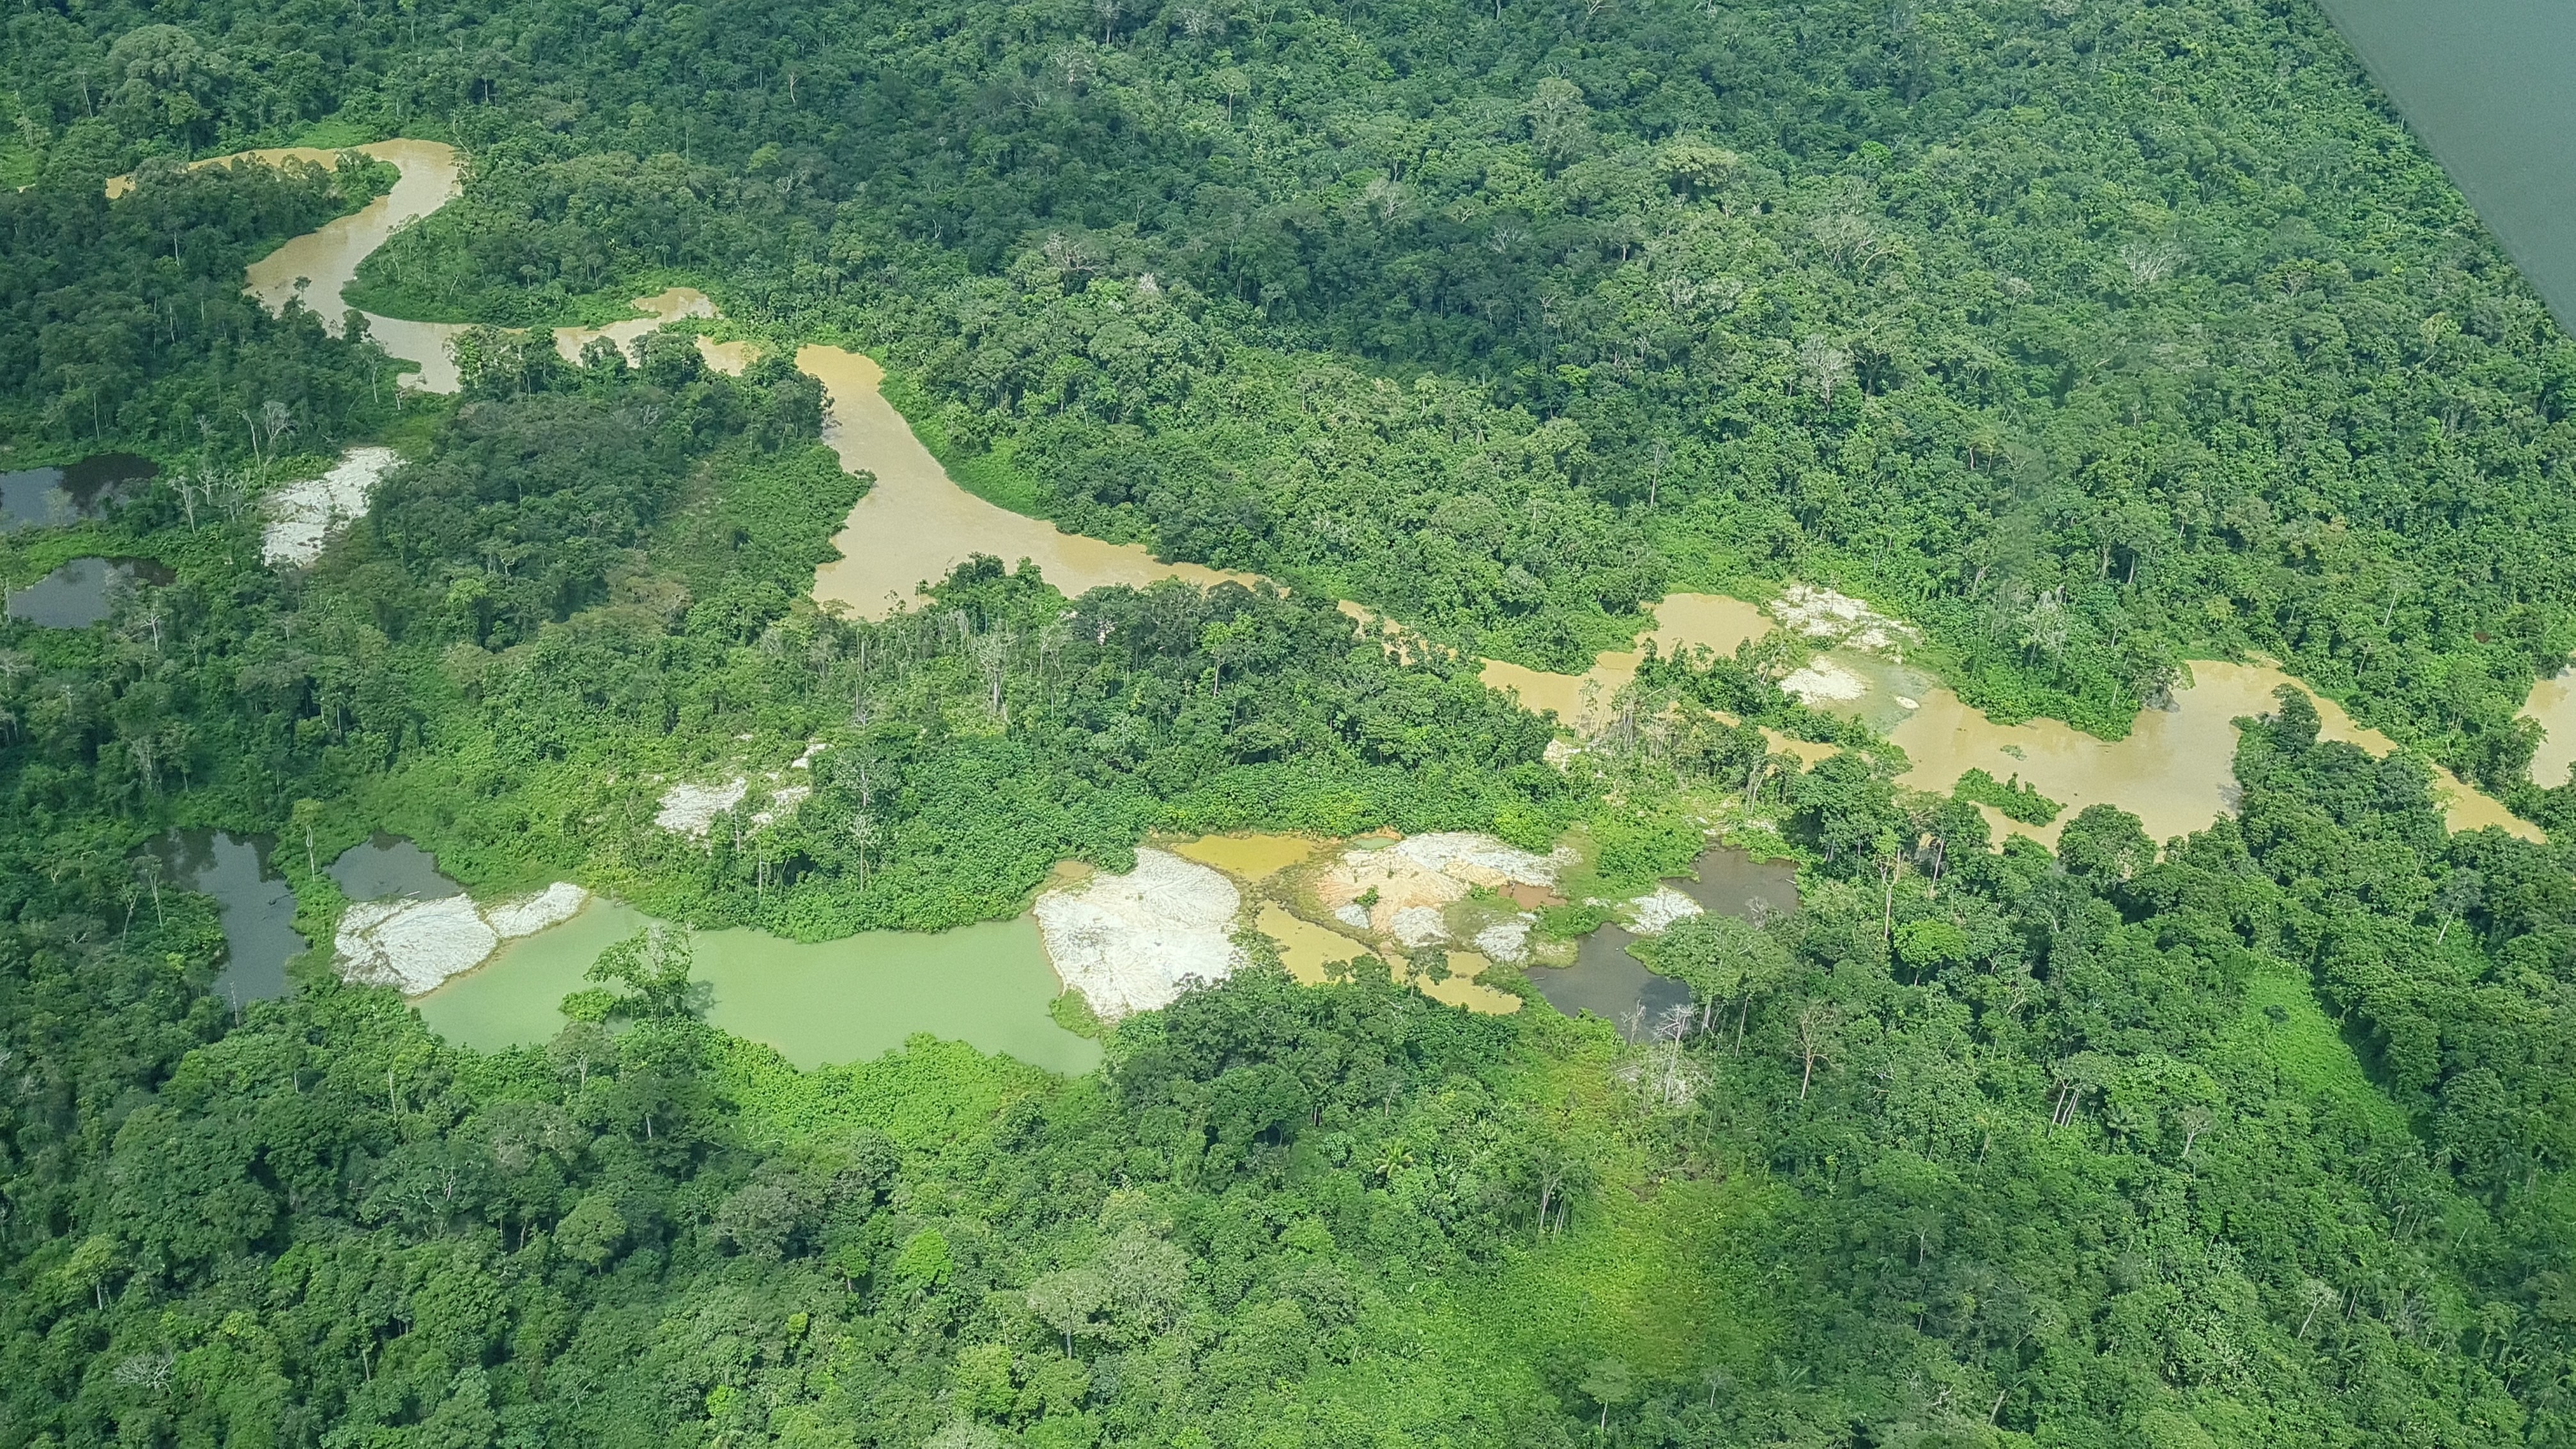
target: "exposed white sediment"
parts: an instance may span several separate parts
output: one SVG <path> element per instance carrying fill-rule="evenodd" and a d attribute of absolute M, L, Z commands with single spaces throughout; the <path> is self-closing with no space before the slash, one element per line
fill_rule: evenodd
<path fill-rule="evenodd" d="M 1098 874 L 1080 884 L 1043 894 L 1032 908 L 1051 960 L 1064 985 L 1081 993 L 1098 1016 L 1110 1020 L 1168 1005 L 1194 983 L 1220 981 L 1244 959 L 1231 938 L 1242 897 L 1223 873 L 1163 851 L 1140 847 L 1135 870 L 1122 875 Z"/>
<path fill-rule="evenodd" d="M 262 538 L 262 561 L 272 565 L 306 566 L 317 560 L 329 536 L 349 520 L 365 515 L 378 480 L 400 460 L 394 449 L 379 447 L 362 447 L 349 450 L 338 464 L 320 477 L 289 482 L 270 494 L 266 504 L 269 516 Z"/>
<path fill-rule="evenodd" d="M 1677 921 L 1704 913 L 1703 907 L 1690 897 L 1668 886 L 1659 886 L 1656 890 L 1625 902 L 1623 908 L 1635 932 L 1646 935 L 1661 934 Z"/>
<path fill-rule="evenodd" d="M 1779 689 L 1811 705 L 1832 702 L 1847 702 L 1863 698 L 1869 691 L 1868 682 L 1855 672 L 1830 658 L 1820 657 L 1779 680 Z"/>
<path fill-rule="evenodd" d="M 508 899 L 483 908 L 482 914 L 498 936 L 505 940 L 533 934 L 570 918 L 585 905 L 590 895 L 583 887 L 564 882 L 557 882 L 532 895 Z"/>
<path fill-rule="evenodd" d="M 1534 921 L 1530 916 L 1523 915 L 1489 925 L 1473 937 L 1472 944 L 1477 951 L 1494 961 L 1517 965 L 1528 959 L 1528 937 Z"/>
<path fill-rule="evenodd" d="M 1568 849 L 1544 856 L 1523 850 L 1491 836 L 1464 831 L 1418 835 L 1381 847 L 1353 846 L 1319 873 L 1314 886 L 1322 906 L 1345 924 L 1417 946 L 1448 937 L 1445 927 L 1435 936 L 1424 922 L 1438 919 L 1446 906 L 1464 899 L 1477 887 L 1499 890 L 1509 886 L 1550 887 L 1575 856 Z"/>
<path fill-rule="evenodd" d="M 421 901 L 408 898 L 352 903 L 343 914 L 334 944 L 341 978 L 357 984 L 393 986 L 407 995 L 419 995 L 485 962 L 504 940 L 530 935 L 571 917 L 589 900 L 589 892 L 575 884 L 558 882 L 539 892 L 480 907 L 464 894 Z"/>
<path fill-rule="evenodd" d="M 1909 625 L 1877 612 L 1861 600 L 1818 586 L 1793 582 L 1765 608 L 1785 627 L 1796 633 L 1873 652 L 1901 652 L 1902 646 L 1920 639 L 1919 631 Z"/>
<path fill-rule="evenodd" d="M 719 786 L 685 782 L 673 785 L 663 795 L 654 824 L 663 830 L 701 839 L 706 836 L 715 816 L 740 804 L 748 792 L 748 780 L 738 777 Z"/>
<path fill-rule="evenodd" d="M 1389 928 L 1397 941 L 1406 947 L 1416 949 L 1447 940 L 1449 936 L 1441 910 L 1434 906 L 1419 905 L 1402 908 L 1394 912 Z"/>

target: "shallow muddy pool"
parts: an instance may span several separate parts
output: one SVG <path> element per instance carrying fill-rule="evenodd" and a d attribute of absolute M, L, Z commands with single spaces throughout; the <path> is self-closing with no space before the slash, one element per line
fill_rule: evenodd
<path fill-rule="evenodd" d="M 1172 853 L 1219 870 L 1242 883 L 1251 885 L 1314 856 L 1324 843 L 1306 836 L 1282 834 L 1237 834 L 1200 837 L 1170 846 Z"/>
<path fill-rule="evenodd" d="M 94 456 L 69 465 L 0 471 L 0 533 L 26 528 L 64 526 L 98 517 L 111 505 L 129 498 L 158 473 L 155 463 L 132 454 L 113 453 Z"/>
<path fill-rule="evenodd" d="M 167 585 L 175 576 L 167 568 L 151 560 L 86 557 L 70 560 L 26 589 L 7 591 L 6 616 L 46 628 L 85 628 L 108 618 L 116 592 L 139 581 Z"/>
<path fill-rule="evenodd" d="M 822 434 L 848 471 L 873 473 L 876 483 L 854 508 L 833 543 L 843 556 L 819 569 L 813 591 L 817 601 L 843 601 L 861 617 L 879 620 L 914 604 L 920 583 L 941 579 L 972 554 L 989 554 L 1013 566 L 1027 558 L 1068 597 L 1108 584 L 1143 585 L 1169 577 L 1204 587 L 1229 579 L 1250 584 L 1253 576 L 1155 560 L 1145 549 L 1061 532 L 1050 523 L 1009 511 L 970 493 L 953 481 L 879 390 L 883 370 L 868 357 L 834 347 L 809 345 L 799 350 L 795 365 L 822 383 L 831 409 Z"/>
<path fill-rule="evenodd" d="M 287 993 L 286 962 L 309 946 L 293 926 L 297 902 L 284 877 L 270 866 L 271 839 L 203 829 L 177 830 L 153 843 L 148 852 L 160 865 L 164 883 L 209 895 L 217 901 L 228 961 L 212 986 L 215 998 L 235 1006 L 251 1000 L 280 998 Z"/>
<path fill-rule="evenodd" d="M 938 933 L 874 932 L 819 944 L 796 943 L 742 928 L 696 934 L 696 977 L 712 990 L 707 1020 L 730 1033 L 771 1045 L 801 1068 L 874 1058 L 922 1031 L 1063 1072 L 1084 1072 L 1101 1060 L 1099 1045 L 1056 1026 L 1047 1009 L 1059 986 L 1044 956 L 1035 924 L 1025 917 Z M 562 1029 L 561 997 L 588 986 L 582 976 L 604 948 L 644 927 L 648 918 L 623 905 L 595 901 L 568 922 L 504 946 L 489 963 L 414 1002 L 431 1028 L 450 1041 L 484 1050 L 544 1043 Z"/>

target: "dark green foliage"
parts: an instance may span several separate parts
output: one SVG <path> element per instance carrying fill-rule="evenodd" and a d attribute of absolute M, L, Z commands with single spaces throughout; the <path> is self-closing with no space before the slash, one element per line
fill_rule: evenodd
<path fill-rule="evenodd" d="M 281 243 L 367 201 L 390 181 L 389 171 L 349 158 L 338 171 L 246 164 L 185 170 L 163 163 L 139 168 L 133 189 L 112 202 L 101 191 L 112 161 L 93 125 L 66 138 L 38 184 L 22 192 L 0 187 L 0 439 L 64 447 L 121 443 L 169 455 L 206 450 L 223 459 L 256 451 L 243 419 L 273 401 L 286 408 L 297 442 L 322 453 L 382 428 L 394 413 L 393 364 L 361 339 L 332 339 L 309 311 L 273 318 L 241 290 L 244 266 Z"/>
<path fill-rule="evenodd" d="M 2041 794 L 2035 787 L 2023 785 L 2016 774 L 2008 781 L 1998 782 L 1983 768 L 1971 768 L 1962 774 L 1952 791 L 1960 798 L 1993 806 L 2009 819 L 2029 824 L 2042 825 L 2052 822 L 2063 807 Z"/>

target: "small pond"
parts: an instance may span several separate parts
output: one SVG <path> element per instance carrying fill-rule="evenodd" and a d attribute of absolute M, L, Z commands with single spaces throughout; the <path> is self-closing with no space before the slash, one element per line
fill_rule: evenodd
<path fill-rule="evenodd" d="M 129 498 L 158 472 L 151 460 L 129 454 L 113 453 L 94 456 L 70 465 L 0 472 L 0 533 L 33 527 L 66 525 L 99 516 L 109 504 Z"/>
<path fill-rule="evenodd" d="M 227 949 L 228 962 L 213 984 L 213 995 L 236 1007 L 251 1000 L 280 998 L 287 994 L 286 962 L 309 947 L 293 926 L 297 902 L 283 876 L 269 867 L 270 838 L 199 829 L 173 831 L 149 848 L 170 884 L 215 897 Z"/>
<path fill-rule="evenodd" d="M 70 560 L 26 589 L 7 591 L 6 615 L 44 628 L 86 628 L 108 618 L 115 593 L 139 580 L 165 586 L 175 576 L 165 567 L 152 560 L 83 557 Z"/>
<path fill-rule="evenodd" d="M 1629 1018 L 1640 1011 L 1638 1032 L 1650 1032 L 1657 1017 L 1670 1006 L 1688 1004 L 1691 994 L 1681 982 L 1648 971 L 1628 949 L 1639 937 L 1622 927 L 1610 924 L 1578 941 L 1576 962 L 1568 968 L 1529 967 L 1527 974 L 1532 984 L 1549 1003 L 1570 1017 L 1588 1011 L 1629 1031 Z M 1793 861 L 1756 859 L 1747 851 L 1721 844 L 1704 852 L 1694 864 L 1697 879 L 1675 879 L 1670 883 L 1709 912 L 1763 921 L 1796 911 L 1798 902 Z"/>
<path fill-rule="evenodd" d="M 1638 937 L 1614 924 L 1597 929 L 1578 943 L 1576 964 L 1566 968 L 1530 967 L 1527 974 L 1532 984 L 1553 1007 L 1571 1017 L 1587 1012 L 1618 1025 L 1634 1041 L 1651 1032 L 1655 1019 L 1668 1007 L 1690 1003 L 1690 992 L 1681 982 L 1649 972 L 1627 949 Z M 1632 1029 L 1629 1018 L 1642 1008 L 1643 1015 Z"/>
<path fill-rule="evenodd" d="M 710 987 L 709 1023 L 769 1045 L 803 1069 L 875 1058 L 917 1032 L 958 1040 L 1059 1072 L 1086 1072 L 1102 1059 L 1098 1043 L 1063 1030 L 1049 1015 L 1048 1005 L 1060 988 L 1032 919 L 1024 917 L 937 933 L 870 932 L 828 943 L 797 943 L 744 928 L 697 933 L 694 976 Z M 568 922 L 505 946 L 490 962 L 415 1001 L 427 1025 L 452 1042 L 484 1050 L 541 1044 L 562 1030 L 561 998 L 588 985 L 582 976 L 604 948 L 646 926 L 648 918 L 629 907 L 596 900 Z"/>
<path fill-rule="evenodd" d="M 366 842 L 346 850 L 327 867 L 327 872 L 351 901 L 402 899 L 440 899 L 462 894 L 462 887 L 439 872 L 435 857 L 404 837 L 378 832 Z"/>

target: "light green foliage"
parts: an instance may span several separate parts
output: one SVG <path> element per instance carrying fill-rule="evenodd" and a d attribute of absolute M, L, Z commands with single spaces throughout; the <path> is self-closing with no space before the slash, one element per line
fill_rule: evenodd
<path fill-rule="evenodd" d="M 609 1016 L 675 1017 L 697 1013 L 691 977 L 694 961 L 693 950 L 686 931 L 654 925 L 606 948 L 585 974 L 585 980 L 622 983 L 627 991 L 611 998 L 604 1015 L 592 1015 L 588 1009 L 597 1003 L 589 990 L 566 998 L 567 1007 L 577 1000 L 584 1004 L 581 1013 L 567 1009 L 565 1015 L 575 1020 L 602 1020 Z"/>
<path fill-rule="evenodd" d="M 2016 774 L 2006 781 L 1998 781 L 1983 768 L 1971 768 L 1963 773 L 1953 788 L 1953 793 L 1960 798 L 1994 806 L 2009 819 L 2028 824 L 2043 825 L 2053 821 L 2063 807 L 2038 792 L 2035 787 L 2023 785 Z"/>

